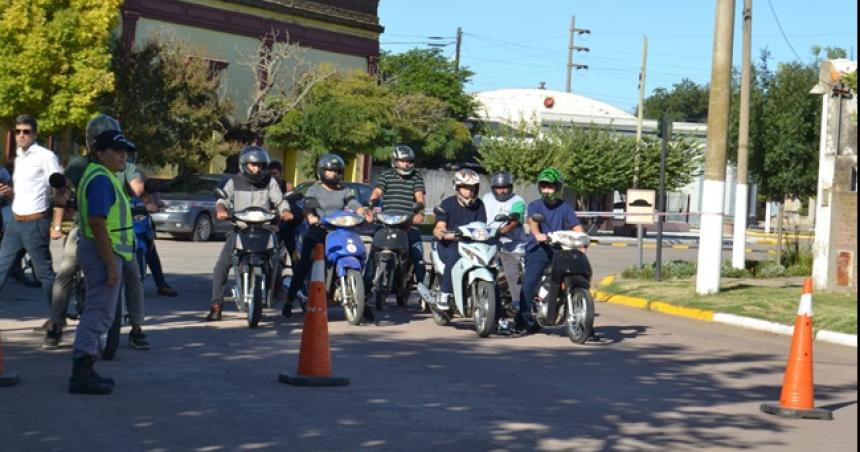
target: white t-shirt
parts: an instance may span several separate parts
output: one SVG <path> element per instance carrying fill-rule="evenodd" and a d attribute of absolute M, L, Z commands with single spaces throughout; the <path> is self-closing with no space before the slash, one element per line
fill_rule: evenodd
<path fill-rule="evenodd" d="M 486 211 L 486 215 L 488 222 L 493 222 L 496 215 L 502 213 L 506 215 L 513 213 L 519 214 L 519 218 L 520 226 L 511 231 L 508 235 L 501 236 L 499 240 L 501 245 L 501 249 L 508 252 L 524 253 L 528 236 L 525 231 L 523 225 L 526 215 L 526 205 L 524 199 L 518 195 L 514 195 L 508 200 L 503 202 L 499 202 L 492 193 L 486 193 L 482 198 Z"/>
<path fill-rule="evenodd" d="M 34 142 L 27 150 L 17 148 L 17 154 L 14 164 L 13 180 L 14 198 L 12 204 L 12 210 L 15 215 L 23 216 L 47 211 L 50 206 L 50 192 L 49 177 L 55 173 L 61 173 L 62 169 L 55 153 Z"/>

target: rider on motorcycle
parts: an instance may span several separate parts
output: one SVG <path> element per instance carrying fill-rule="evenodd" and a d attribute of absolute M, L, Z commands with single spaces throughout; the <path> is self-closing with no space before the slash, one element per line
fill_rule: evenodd
<path fill-rule="evenodd" d="M 526 206 L 524 199 L 513 192 L 513 176 L 505 171 L 499 171 L 492 174 L 490 178 L 492 192 L 486 194 L 482 197 L 486 210 L 488 218 L 492 219 L 501 214 L 509 216 L 509 221 L 500 227 L 500 250 L 499 254 L 512 299 L 512 305 L 517 306 L 521 296 L 521 285 L 519 281 L 520 267 L 520 258 L 524 256 L 528 236 L 523 228 Z"/>
<path fill-rule="evenodd" d="M 478 196 L 480 178 L 475 171 L 468 169 L 461 169 L 454 174 L 453 181 L 456 194 L 445 199 L 434 210 L 436 222 L 433 231 L 433 235 L 438 242 L 437 251 L 445 266 L 440 286 L 441 292 L 438 296 L 437 303 L 442 309 L 447 309 L 453 294 L 453 286 L 451 276 L 451 271 L 455 263 L 460 258 L 454 235 L 450 231 L 454 231 L 459 227 L 475 221 L 486 222 L 487 218 L 484 204 Z"/>
<path fill-rule="evenodd" d="M 370 197 L 369 203 L 373 207 L 381 198 L 383 213 L 413 213 L 413 208 L 416 203 L 423 207 L 425 203 L 425 186 L 422 174 L 414 169 L 415 153 L 408 145 L 396 145 L 391 154 L 391 169 L 380 174 Z M 426 270 L 423 255 L 423 246 L 420 233 L 416 227 L 410 226 L 407 232 L 409 248 L 409 256 L 412 263 L 418 284 L 423 284 Z M 375 272 L 375 261 L 370 258 L 367 265 L 365 279 L 365 286 L 368 291 Z M 424 222 L 424 211 L 414 213 L 411 225 L 417 225 Z"/>
<path fill-rule="evenodd" d="M 360 215 L 365 215 L 365 210 L 356 198 L 352 190 L 346 188 L 341 184 L 345 167 L 345 162 L 341 157 L 335 154 L 325 154 L 318 160 L 317 169 L 318 182 L 311 186 L 305 194 L 303 213 L 309 226 L 308 230 L 303 239 L 299 262 L 293 268 L 293 273 L 285 304 L 282 309 L 282 316 L 291 317 L 293 304 L 298 293 L 312 264 L 311 260 L 315 246 L 320 243 L 324 243 L 326 234 L 320 223 L 321 218 L 332 212 L 346 208 L 354 211 Z"/>
<path fill-rule="evenodd" d="M 270 208 L 275 207 L 283 221 L 289 221 L 293 216 L 276 180 L 272 178 L 267 170 L 270 159 L 268 152 L 261 147 L 254 145 L 244 147 L 240 154 L 239 161 L 240 173 L 232 176 L 223 187 L 228 199 L 219 199 L 216 203 L 216 215 L 218 220 L 225 221 L 229 219 L 230 215 L 227 210 L 230 206 L 237 212 L 251 207 Z M 235 245 L 236 235 L 231 229 L 227 234 L 226 239 L 213 271 L 212 302 L 206 321 L 220 321 L 223 304 L 223 293 Z M 272 258 L 271 268 L 280 271 L 279 256 L 276 252 Z"/>
<path fill-rule="evenodd" d="M 525 262 L 525 270 L 519 314 L 517 318 L 517 328 L 521 330 L 526 329 L 531 316 L 531 304 L 536 294 L 543 270 L 552 261 L 553 251 L 551 247 L 546 244 L 548 238 L 547 233 L 562 230 L 571 230 L 584 233 L 584 228 L 580 223 L 573 207 L 563 201 L 562 197 L 563 189 L 563 178 L 561 173 L 557 168 L 547 167 L 540 172 L 537 179 L 539 193 L 541 197 L 528 205 L 528 226 L 530 233 L 526 247 Z M 541 213 L 546 220 L 539 224 L 532 219 L 536 213 Z M 580 251 L 585 252 L 584 247 Z"/>

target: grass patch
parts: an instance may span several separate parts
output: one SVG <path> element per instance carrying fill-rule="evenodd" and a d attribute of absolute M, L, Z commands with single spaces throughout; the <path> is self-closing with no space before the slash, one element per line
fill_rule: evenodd
<path fill-rule="evenodd" d="M 794 324 L 802 286 L 785 281 L 781 286 L 777 280 L 764 283 L 748 280 L 723 280 L 720 293 L 708 296 L 700 296 L 695 293 L 695 281 L 691 278 L 670 280 L 659 282 L 635 279 L 616 279 L 612 284 L 599 289 L 604 292 L 648 299 L 652 301 L 662 301 L 675 305 L 751 317 L 790 325 Z M 857 297 L 853 294 L 818 292 L 813 294 L 814 326 L 816 330 L 824 329 L 851 334 L 857 334 Z"/>

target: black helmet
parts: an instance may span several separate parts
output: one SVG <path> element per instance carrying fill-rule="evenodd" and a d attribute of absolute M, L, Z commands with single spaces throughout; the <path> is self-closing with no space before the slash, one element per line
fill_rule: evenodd
<path fill-rule="evenodd" d="M 317 165 L 317 174 L 320 181 L 330 186 L 335 186 L 339 185 L 342 179 L 345 168 L 345 162 L 341 157 L 335 154 L 325 154 L 319 158 Z M 324 171 L 326 170 L 335 171 L 337 174 L 334 179 L 328 179 L 324 177 Z"/>
<path fill-rule="evenodd" d="M 400 176 L 407 176 L 413 173 L 414 171 L 415 152 L 408 145 L 395 145 L 391 154 L 391 166 Z M 400 168 L 396 162 L 398 160 L 407 160 L 413 163 L 407 168 Z"/>
<path fill-rule="evenodd" d="M 240 172 L 250 180 L 255 183 L 261 182 L 268 174 L 267 168 L 270 162 L 270 158 L 268 152 L 261 147 L 254 145 L 250 145 L 242 149 L 239 158 L 239 164 Z M 256 174 L 252 174 L 247 167 L 247 163 L 257 163 L 262 165 L 261 171 Z"/>
<path fill-rule="evenodd" d="M 502 187 L 509 187 L 510 189 L 508 193 L 504 195 L 499 195 L 493 189 L 493 196 L 500 202 L 504 202 L 510 199 L 514 196 L 513 189 L 513 176 L 509 173 L 505 171 L 499 171 L 492 174 L 490 179 L 491 189 Z"/>
<path fill-rule="evenodd" d="M 86 143 L 85 144 L 88 152 L 92 153 L 96 137 L 103 132 L 113 130 L 119 132 L 123 132 L 118 121 L 112 117 L 104 114 L 100 114 L 87 122 L 85 134 Z"/>

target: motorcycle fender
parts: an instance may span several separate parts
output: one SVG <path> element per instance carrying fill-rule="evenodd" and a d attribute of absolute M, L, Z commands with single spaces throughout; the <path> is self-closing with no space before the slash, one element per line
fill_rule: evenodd
<path fill-rule="evenodd" d="M 336 269 L 337 277 L 343 277 L 346 273 L 348 269 L 353 269 L 361 271 L 361 263 L 358 258 L 351 256 L 346 256 L 339 259 L 336 263 Z"/>
<path fill-rule="evenodd" d="M 495 282 L 496 276 L 489 269 L 480 267 L 472 270 L 468 273 L 468 282 L 467 287 L 470 287 L 474 281 L 479 280 L 487 281 L 493 283 Z"/>
<path fill-rule="evenodd" d="M 451 276 L 455 302 L 459 311 L 457 311 L 463 315 L 465 312 L 466 291 L 467 287 L 464 287 L 465 279 L 470 272 L 474 268 L 470 262 L 466 259 L 462 258 L 456 261 L 451 271 Z"/>

